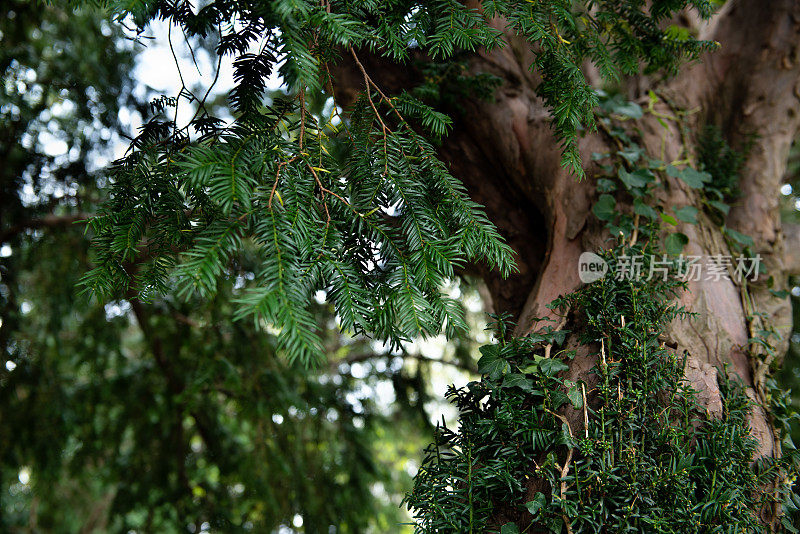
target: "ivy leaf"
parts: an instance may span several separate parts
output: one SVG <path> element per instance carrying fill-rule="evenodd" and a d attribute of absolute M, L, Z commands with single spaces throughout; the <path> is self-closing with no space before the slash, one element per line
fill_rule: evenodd
<path fill-rule="evenodd" d="M 545 507 L 546 503 L 546 496 L 541 492 L 537 492 L 532 500 L 525 503 L 525 507 L 526 507 L 530 514 L 536 516 L 539 511 Z"/>
<path fill-rule="evenodd" d="M 706 172 L 701 172 L 687 166 L 683 171 L 683 176 L 679 177 L 690 186 L 699 189 L 703 187 L 703 185 L 711 181 L 711 175 Z"/>
<path fill-rule="evenodd" d="M 634 213 L 638 214 L 645 217 L 652 219 L 658 219 L 658 212 L 653 208 L 637 197 L 634 201 Z"/>
<path fill-rule="evenodd" d="M 697 224 L 697 219 L 698 209 L 692 206 L 686 206 L 679 208 L 674 208 L 673 210 L 677 218 L 682 221 L 693 224 Z"/>
<path fill-rule="evenodd" d="M 574 408 L 579 409 L 583 407 L 583 402 L 582 395 L 580 389 L 576 383 L 570 380 L 565 380 L 564 383 L 567 388 L 567 397 Z"/>
<path fill-rule="evenodd" d="M 628 118 L 633 119 L 640 119 L 643 115 L 643 111 L 641 107 L 637 104 L 633 102 L 626 102 L 624 103 L 615 104 L 611 108 L 611 112 L 618 115 Z"/>
<path fill-rule="evenodd" d="M 546 358 L 539 362 L 539 367 L 543 374 L 547 376 L 552 376 L 562 371 L 568 370 L 569 366 L 562 361 L 558 359 L 550 358 Z"/>
<path fill-rule="evenodd" d="M 683 169 L 679 169 L 672 165 L 668 165 L 665 172 L 670 176 L 679 178 L 692 188 L 699 189 L 703 187 L 705 183 L 709 182 L 712 179 L 709 173 L 698 171 L 691 167 L 687 167 Z"/>
<path fill-rule="evenodd" d="M 641 168 L 631 172 L 626 171 L 624 168 L 621 168 L 618 174 L 620 179 L 629 189 L 635 187 L 645 187 L 646 185 L 654 180 L 654 176 L 649 170 Z"/>
<path fill-rule="evenodd" d="M 508 362 L 499 355 L 499 345 L 486 345 L 479 348 L 482 355 L 478 362 L 478 369 L 479 373 L 488 375 L 494 379 L 498 379 L 510 369 Z"/>
<path fill-rule="evenodd" d="M 540 370 L 539 363 L 543 358 L 539 356 L 536 361 L 525 366 L 519 369 L 521 373 L 526 374 L 538 374 Z"/>
<path fill-rule="evenodd" d="M 503 380 L 502 387 L 504 388 L 517 387 L 525 391 L 529 392 L 533 392 L 533 381 L 527 378 L 521 373 L 512 373 L 506 375 Z"/>
<path fill-rule="evenodd" d="M 677 225 L 677 220 L 672 216 L 668 214 L 664 213 L 660 213 L 659 215 L 663 221 L 668 223 L 669 224 L 674 226 Z"/>
<path fill-rule="evenodd" d="M 750 247 L 754 246 L 753 238 L 749 236 L 736 231 L 729 228 L 725 227 L 724 232 L 732 238 L 738 243 L 744 246 L 748 246 Z"/>
<path fill-rule="evenodd" d="M 558 330 L 552 334 L 553 339 L 553 343 L 557 345 L 561 345 L 565 342 L 566 334 L 570 331 L 568 330 Z"/>
<path fill-rule="evenodd" d="M 606 178 L 601 178 L 597 180 L 597 190 L 602 193 L 606 193 L 616 191 L 617 187 L 614 181 Z"/>
<path fill-rule="evenodd" d="M 713 207 L 721 212 L 726 215 L 728 214 L 730 210 L 730 206 L 727 204 L 723 202 L 714 200 L 707 202 Z"/>
<path fill-rule="evenodd" d="M 678 255 L 682 252 L 683 248 L 688 242 L 688 237 L 684 234 L 679 232 L 675 232 L 667 236 L 665 240 L 665 250 L 668 254 L 673 255 Z"/>
<path fill-rule="evenodd" d="M 624 158 L 631 164 L 635 164 L 640 158 L 644 154 L 644 149 L 640 147 L 636 146 L 632 146 L 627 148 L 623 150 L 618 151 L 617 154 Z"/>
<path fill-rule="evenodd" d="M 516 524 L 510 522 L 505 524 L 501 527 L 500 534 L 520 534 L 520 532 Z"/>
<path fill-rule="evenodd" d="M 601 194 L 597 203 L 593 206 L 592 211 L 598 219 L 605 221 L 609 221 L 613 219 L 615 215 L 615 211 L 616 201 L 613 196 L 606 194 Z"/>

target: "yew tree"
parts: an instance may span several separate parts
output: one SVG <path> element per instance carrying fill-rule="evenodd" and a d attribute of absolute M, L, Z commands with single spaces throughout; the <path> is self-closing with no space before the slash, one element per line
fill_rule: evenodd
<path fill-rule="evenodd" d="M 439 428 L 407 500 L 420 532 L 794 532 L 794 448 L 788 435 L 788 401 L 771 379 L 787 349 L 791 310 L 785 291 L 788 276 L 800 270 L 800 231 L 782 226 L 777 202 L 790 148 L 800 125 L 800 3 L 791 0 L 710 2 L 703 0 L 504 1 L 306 0 L 104 1 L 129 28 L 144 29 L 153 19 L 167 20 L 179 35 L 211 45 L 221 61 L 233 61 L 235 82 L 228 113 L 218 117 L 195 87 L 153 102 L 154 114 L 108 176 L 112 185 L 101 213 L 91 221 L 96 265 L 82 283 L 101 298 L 136 295 L 143 300 L 173 288 L 186 298 L 211 298 L 243 255 L 257 266 L 239 294 L 231 320 L 250 320 L 279 332 L 279 351 L 290 360 L 316 366 L 325 359 L 321 329 L 310 310 L 316 293 L 324 290 L 343 331 L 398 346 L 409 339 L 466 329 L 461 306 L 443 291 L 445 283 L 467 273 L 480 275 L 488 287 L 495 321 L 495 343 L 480 349 L 480 380 L 449 391 L 461 414 L 459 429 Z M 590 250 L 612 267 L 608 276 L 587 284 L 580 280 L 579 257 Z M 664 276 L 616 276 L 631 257 L 643 258 L 642 271 Z M 708 269 L 699 277 L 686 276 L 687 258 L 696 258 Z M 744 278 L 736 258 L 759 259 Z M 196 112 L 185 125 L 175 118 L 183 105 Z M 283 84 L 279 96 L 266 90 L 275 78 Z"/>

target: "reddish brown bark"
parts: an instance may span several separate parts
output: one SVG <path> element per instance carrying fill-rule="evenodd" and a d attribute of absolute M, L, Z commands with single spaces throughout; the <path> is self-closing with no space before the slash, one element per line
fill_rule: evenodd
<path fill-rule="evenodd" d="M 472 72 L 489 72 L 505 80 L 492 101 L 468 100 L 460 103 L 463 111 L 456 114 L 455 128 L 441 149 L 441 156 L 483 206 L 516 251 L 521 273 L 503 281 L 497 273 L 481 272 L 490 289 L 497 310 L 513 312 L 519 319 L 517 335 L 533 329 L 535 317 L 553 316 L 545 306 L 558 295 L 570 292 L 579 286 L 577 265 L 579 253 L 607 246 L 608 233 L 591 213 L 598 167 L 591 162 L 591 153 L 618 150 L 611 139 L 600 131 L 584 136 L 579 143 L 587 178 L 580 182 L 560 166 L 560 149 L 549 126 L 548 113 L 535 91 L 539 79 L 529 68 L 533 55 L 528 43 L 509 34 L 505 48 L 473 56 L 469 65 Z M 662 97 L 655 110 L 671 116 L 677 108 L 697 111 L 686 118 L 689 132 L 698 132 L 707 124 L 717 125 L 732 146 L 741 146 L 746 139 L 754 139 L 741 175 L 742 198 L 732 209 L 725 224 L 754 238 L 757 252 L 764 258 L 775 288 L 785 287 L 787 272 L 800 270 L 800 234 L 794 227 L 785 239 L 778 211 L 779 189 L 791 143 L 800 129 L 800 1 L 778 0 L 766 4 L 757 0 L 733 1 L 709 22 L 701 25 L 703 36 L 721 42 L 721 48 L 684 69 L 676 79 L 658 81 L 644 77 L 626 82 L 630 98 L 646 104 L 648 89 L 657 90 Z M 746 288 L 732 281 L 692 281 L 680 300 L 698 317 L 674 322 L 664 342 L 677 351 L 689 353 L 686 374 L 711 414 L 722 410 L 716 370 L 726 366 L 749 386 L 748 395 L 760 403 L 764 403 L 764 380 L 772 358 L 750 358 L 747 341 L 757 329 L 772 325 L 782 336 L 776 352 L 785 353 L 791 320 L 789 303 L 770 294 L 766 276 Z M 649 153 L 667 162 L 694 156 L 696 137 L 684 137 L 674 121 L 665 129 L 654 115 L 647 114 L 628 128 L 640 131 L 639 142 Z M 698 226 L 680 222 L 676 229 L 689 237 L 686 255 L 731 254 L 721 229 L 701 212 Z M 369 57 L 365 63 L 378 83 L 392 91 L 412 84 L 414 73 Z M 750 419 L 753 432 L 759 442 L 759 455 L 772 456 L 781 454 L 767 412 L 759 407 Z M 660 199 L 664 206 L 699 205 L 698 194 L 684 183 L 661 172 L 665 187 Z M 572 365 L 570 377 L 587 379 L 596 358 L 584 346 Z M 357 74 L 345 64 L 336 73 L 337 85 L 348 91 L 361 90 Z M 765 314 L 765 321 L 751 317 L 756 309 Z"/>

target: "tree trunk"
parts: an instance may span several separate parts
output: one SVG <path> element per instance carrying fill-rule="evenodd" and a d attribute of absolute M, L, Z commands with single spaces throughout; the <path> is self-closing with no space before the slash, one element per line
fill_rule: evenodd
<path fill-rule="evenodd" d="M 692 280 L 680 300 L 696 316 L 671 323 L 664 343 L 679 353 L 688 352 L 685 374 L 710 414 L 719 414 L 722 408 L 717 373 L 724 368 L 741 378 L 757 407 L 750 416 L 751 429 L 758 442 L 757 456 L 780 456 L 780 446 L 767 409 L 765 378 L 779 362 L 755 349 L 749 342 L 758 330 L 774 329 L 781 336 L 775 347 L 779 356 L 787 350 L 792 312 L 788 300 L 773 295 L 769 289 L 785 289 L 787 276 L 800 270 L 797 229 L 785 237 L 778 211 L 779 190 L 791 144 L 800 124 L 800 1 L 777 0 L 766 6 L 757 0 L 733 1 L 711 20 L 697 27 L 701 37 L 719 41 L 721 48 L 686 68 L 673 80 L 642 76 L 625 82 L 629 98 L 647 108 L 650 89 L 660 95 L 652 110 L 625 127 L 638 133 L 638 145 L 665 162 L 695 158 L 699 134 L 706 125 L 716 126 L 731 146 L 742 148 L 751 143 L 739 177 L 742 195 L 723 223 L 726 227 L 751 236 L 769 272 L 751 284 L 740 284 L 733 280 Z M 601 169 L 590 157 L 595 152 L 615 152 L 621 148 L 602 128 L 584 136 L 579 143 L 587 179 L 579 181 L 560 165 L 560 148 L 550 129 L 548 113 L 536 91 L 540 76 L 529 68 L 534 56 L 529 43 L 513 35 L 506 35 L 507 46 L 490 53 L 479 53 L 470 59 L 470 71 L 491 73 L 504 80 L 493 101 L 464 100 L 459 111 L 451 110 L 456 124 L 439 152 L 457 178 L 462 180 L 516 252 L 520 273 L 504 280 L 491 271 L 480 271 L 489 288 L 495 310 L 509 312 L 518 317 L 517 336 L 534 330 L 536 317 L 550 317 L 564 323 L 545 306 L 555 298 L 579 288 L 578 259 L 582 252 L 607 248 L 608 232 L 590 210 L 597 199 L 596 178 Z M 733 255 L 721 227 L 704 214 L 698 192 L 677 178 L 660 173 L 664 186 L 659 199 L 667 207 L 698 206 L 698 225 L 679 222 L 674 229 L 690 238 L 683 254 L 707 257 L 719 254 Z M 362 60 L 376 82 L 390 92 L 414 84 L 413 70 L 400 70 L 364 53 Z M 599 347 L 582 347 L 572 362 L 568 377 L 593 382 L 589 370 L 595 365 Z M 361 90 L 360 73 L 345 64 L 336 73 L 338 92 Z M 663 117 L 674 116 L 679 109 L 689 111 L 681 124 Z M 504 29 L 503 20 L 494 20 L 495 28 Z M 627 210 L 624 198 L 618 196 L 617 203 Z M 585 67 L 588 78 L 594 76 L 590 66 Z"/>

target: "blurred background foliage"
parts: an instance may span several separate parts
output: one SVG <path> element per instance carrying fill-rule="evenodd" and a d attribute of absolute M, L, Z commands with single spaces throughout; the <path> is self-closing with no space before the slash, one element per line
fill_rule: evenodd
<path fill-rule="evenodd" d="M 253 279 L 253 259 L 244 254 L 232 264 L 229 284 L 211 301 L 188 301 L 168 295 L 149 302 L 123 300 L 104 306 L 81 295 L 76 285 L 91 263 L 82 220 L 94 211 L 104 183 L 99 171 L 125 146 L 136 125 L 164 108 L 148 104 L 159 93 L 137 79 L 137 58 L 147 51 L 97 11 L 79 11 L 22 0 L 4 0 L 0 10 L 0 348 L 0 532 L 403 532 L 410 517 L 399 505 L 432 434 L 432 421 L 450 408 L 440 399 L 448 382 L 464 383 L 474 374 L 476 346 L 486 341 L 484 307 L 477 282 L 464 278 L 450 288 L 465 304 L 473 338 L 416 342 L 394 353 L 367 340 L 339 336 L 334 311 L 322 303 L 314 310 L 326 343 L 328 363 L 315 371 L 289 365 L 276 352 L 276 338 L 251 321 L 231 322 L 231 299 Z M 781 199 L 785 221 L 800 223 L 800 146 L 794 146 Z M 779 379 L 781 387 L 800 390 L 800 334 L 795 333 Z M 335 112 L 322 94 L 316 96 L 316 112 L 326 120 Z M 796 325 L 800 324 L 800 279 L 791 288 Z M 224 109 L 224 96 L 206 103 Z M 197 42 L 198 51 L 215 44 Z"/>
<path fill-rule="evenodd" d="M 169 295 L 145 303 L 133 298 L 103 305 L 80 294 L 77 282 L 90 266 L 89 238 L 81 221 L 94 211 L 104 184 L 99 171 L 125 147 L 136 125 L 164 108 L 148 104 L 158 93 L 136 79 L 137 57 L 145 49 L 100 12 L 14 0 L 0 3 L 0 286 L 0 532 L 402 532 L 409 517 L 399 505 L 433 430 L 431 420 L 447 408 L 439 401 L 449 381 L 465 382 L 474 369 L 475 339 L 462 338 L 414 343 L 394 353 L 365 339 L 349 339 L 337 333 L 333 309 L 320 303 L 314 310 L 329 354 L 326 366 L 312 370 L 290 365 L 276 353 L 276 338 L 252 321 L 232 322 L 232 298 L 253 280 L 254 259 L 244 254 L 232 264 L 229 284 L 212 301 L 188 301 Z M 466 303 L 473 332 L 483 333 L 484 316 L 475 284 L 465 280 L 450 289 Z M 333 113 L 318 94 L 318 114 Z M 224 106 L 224 98 L 206 104 Z"/>

